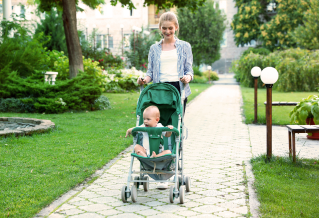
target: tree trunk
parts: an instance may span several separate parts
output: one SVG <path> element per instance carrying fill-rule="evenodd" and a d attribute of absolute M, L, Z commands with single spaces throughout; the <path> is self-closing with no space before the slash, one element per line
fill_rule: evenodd
<path fill-rule="evenodd" d="M 64 28 L 66 39 L 67 47 L 69 55 L 69 77 L 70 79 L 76 77 L 79 71 L 79 70 L 83 71 L 83 67 L 82 52 L 80 44 L 77 30 L 76 9 L 76 5 L 75 0 L 62 0 L 63 8 L 63 16 L 62 14 Z"/>

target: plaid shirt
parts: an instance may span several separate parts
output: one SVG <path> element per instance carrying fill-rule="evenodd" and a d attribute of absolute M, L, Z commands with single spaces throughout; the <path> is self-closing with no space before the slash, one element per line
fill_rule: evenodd
<path fill-rule="evenodd" d="M 185 75 L 191 75 L 191 76 L 193 80 L 193 68 L 192 70 L 193 57 L 191 47 L 191 45 L 187 42 L 178 39 L 178 38 L 174 38 L 176 39 L 175 44 L 175 46 L 177 50 L 177 72 L 179 73 L 179 77 L 181 77 Z M 151 46 L 148 57 L 148 69 L 146 75 L 150 77 L 154 84 L 155 83 L 159 83 L 159 74 L 161 70 L 161 59 L 160 59 L 162 51 L 162 46 L 163 38 L 161 41 Z M 184 85 L 185 93 L 185 97 L 189 96 L 191 93 L 191 91 L 188 83 Z M 182 87 L 183 83 L 181 81 L 180 83 L 180 87 Z"/>

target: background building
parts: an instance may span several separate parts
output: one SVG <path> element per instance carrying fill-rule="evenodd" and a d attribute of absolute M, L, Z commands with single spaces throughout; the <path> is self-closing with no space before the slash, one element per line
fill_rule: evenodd
<path fill-rule="evenodd" d="M 224 33 L 224 41 L 221 46 L 221 59 L 213 63 L 212 68 L 214 70 L 218 72 L 219 73 L 228 73 L 230 69 L 232 61 L 235 60 L 239 59 L 242 52 L 246 50 L 249 46 L 255 46 L 255 41 L 254 43 L 253 41 L 251 45 L 246 45 L 243 47 L 237 47 L 235 44 L 233 31 L 231 30 L 230 25 L 232 21 L 233 17 L 237 12 L 237 8 L 235 6 L 235 2 L 232 0 L 219 0 L 221 1 L 216 1 L 214 2 L 219 3 L 219 7 L 225 14 L 227 18 L 227 22 L 226 29 Z"/>

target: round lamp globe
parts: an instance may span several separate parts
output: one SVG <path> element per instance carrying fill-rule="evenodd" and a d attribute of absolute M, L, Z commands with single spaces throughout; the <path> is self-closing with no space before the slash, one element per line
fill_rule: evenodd
<path fill-rule="evenodd" d="M 274 84 L 278 79 L 278 72 L 275 68 L 271 67 L 266 67 L 266 68 L 262 70 L 261 75 L 261 79 L 264 84 Z"/>
<path fill-rule="evenodd" d="M 259 77 L 261 74 L 261 69 L 258 67 L 256 66 L 252 68 L 251 71 L 251 75 L 254 77 Z"/>

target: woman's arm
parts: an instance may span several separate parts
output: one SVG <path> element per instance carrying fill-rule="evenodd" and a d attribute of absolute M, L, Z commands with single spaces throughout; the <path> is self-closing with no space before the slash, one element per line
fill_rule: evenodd
<path fill-rule="evenodd" d="M 193 56 L 191 46 L 189 43 L 186 43 L 185 48 L 184 46 L 186 57 L 184 65 L 184 77 L 180 80 L 184 83 L 187 83 L 191 81 L 192 80 L 194 75 L 192 66 L 193 62 Z M 186 75 L 188 76 L 185 76 Z"/>

